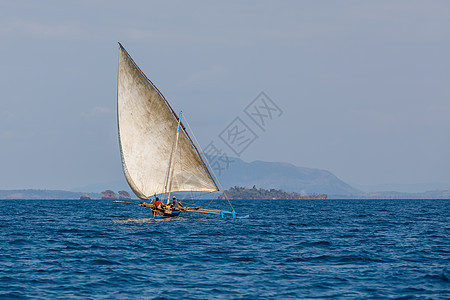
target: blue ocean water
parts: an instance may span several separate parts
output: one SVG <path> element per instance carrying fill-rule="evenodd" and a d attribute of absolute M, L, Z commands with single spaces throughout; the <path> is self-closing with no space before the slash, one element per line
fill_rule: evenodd
<path fill-rule="evenodd" d="M 170 299 L 239 298 L 393 298 L 412 299 L 417 298 L 448 299 L 450 295 L 449 239 L 450 221 L 450 200 L 377 200 L 237 201 L 233 203 L 238 213 L 251 215 L 249 219 L 235 219 L 196 214 L 168 220 L 153 220 L 148 209 L 101 200 L 0 200 L 0 298 L 31 298 L 35 299 L 64 298 Z M 215 202 L 220 206 L 226 203 Z"/>

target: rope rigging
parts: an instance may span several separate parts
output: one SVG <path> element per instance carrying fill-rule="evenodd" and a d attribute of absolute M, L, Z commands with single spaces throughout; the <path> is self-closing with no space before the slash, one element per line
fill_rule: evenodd
<path fill-rule="evenodd" d="M 222 191 L 232 210 L 234 210 L 234 209 L 230 201 L 220 183 L 214 171 L 206 157 L 203 150 L 198 142 L 194 133 L 192 130 L 186 117 L 184 119 L 189 130 L 200 150 L 201 154 L 203 154 L 204 159 L 209 168 L 216 180 L 215 180 L 218 185 L 220 190 Z M 207 207 L 211 204 L 212 200 L 208 205 Z"/>

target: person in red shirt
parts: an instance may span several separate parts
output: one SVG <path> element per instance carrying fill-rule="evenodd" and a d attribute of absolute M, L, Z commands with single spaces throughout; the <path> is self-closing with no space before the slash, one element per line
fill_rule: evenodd
<path fill-rule="evenodd" d="M 162 203 L 160 202 L 158 197 L 156 197 L 154 204 L 153 202 L 153 207 L 160 208 L 162 207 Z"/>

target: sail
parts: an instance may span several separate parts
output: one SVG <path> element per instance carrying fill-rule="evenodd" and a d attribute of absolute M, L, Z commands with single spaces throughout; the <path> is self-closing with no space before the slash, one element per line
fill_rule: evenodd
<path fill-rule="evenodd" d="M 218 190 L 217 186 L 189 136 L 182 125 L 180 130 L 177 152 L 172 154 L 176 137 L 178 122 L 178 118 L 164 97 L 148 78 L 141 71 L 119 42 L 119 61 L 117 98 L 118 102 L 118 125 L 120 146 L 123 168 L 128 183 L 135 194 L 143 200 L 155 194 L 160 194 L 168 192 L 169 169 L 172 159 L 174 160 L 173 175 L 171 191 L 206 191 L 213 192 Z"/>

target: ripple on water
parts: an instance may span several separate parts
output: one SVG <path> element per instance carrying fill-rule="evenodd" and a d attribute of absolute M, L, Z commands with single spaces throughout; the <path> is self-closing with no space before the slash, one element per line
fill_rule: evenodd
<path fill-rule="evenodd" d="M 247 219 L 218 218 L 195 215 L 172 219 L 155 220 L 146 213 L 127 206 L 113 205 L 107 201 L 34 201 L 31 207 L 27 201 L 0 201 L 0 247 L 0 298 L 156 298 L 172 299 L 225 298 L 362 298 L 443 298 L 450 293 L 448 265 L 450 200 L 415 201 L 340 200 L 320 201 L 278 201 L 279 213 L 268 216 L 267 211 L 273 207 L 274 201 L 239 201 L 234 205 L 237 211 L 252 216 Z"/>

